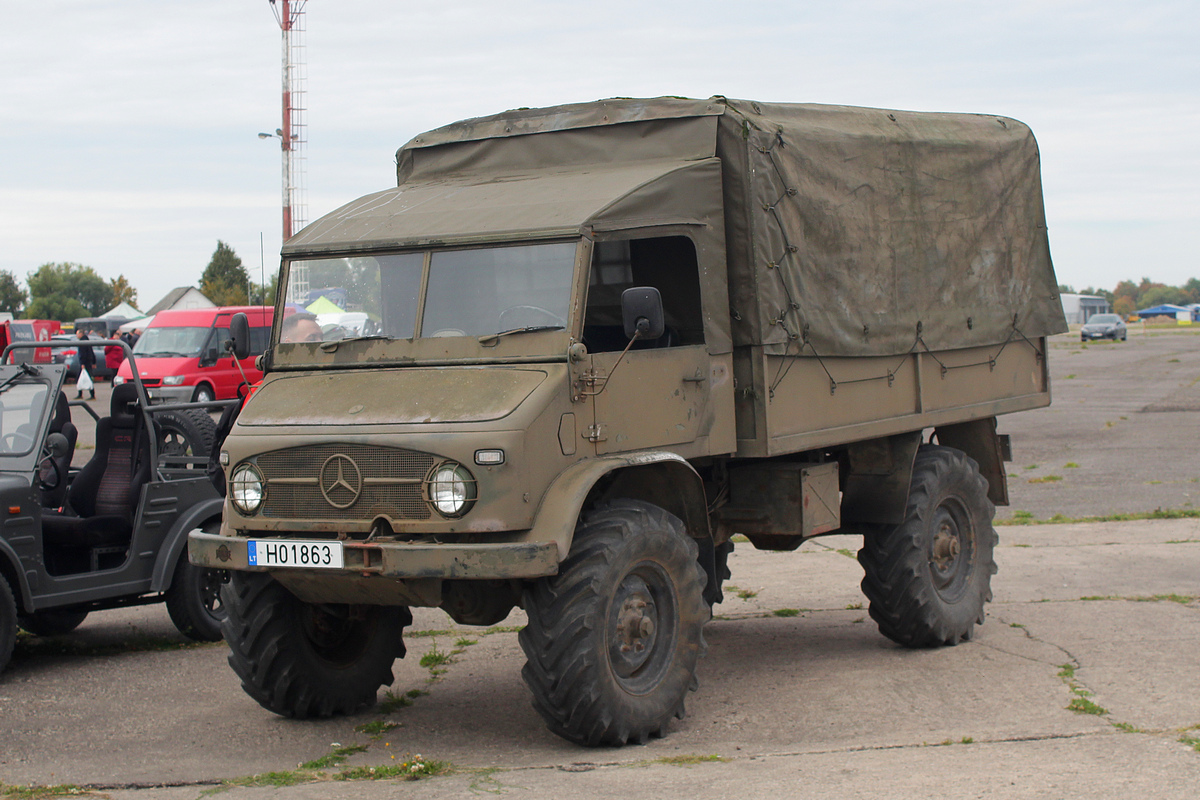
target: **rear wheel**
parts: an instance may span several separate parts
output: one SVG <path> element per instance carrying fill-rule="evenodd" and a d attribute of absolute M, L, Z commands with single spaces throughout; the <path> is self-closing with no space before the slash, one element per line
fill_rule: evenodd
<path fill-rule="evenodd" d="M 222 592 L 228 615 L 221 629 L 231 650 L 228 662 L 241 679 L 243 689 L 264 708 L 286 717 L 305 718 L 350 714 L 374 704 L 379 687 L 393 684 L 391 667 L 395 659 L 405 656 L 402 631 L 413 619 L 406 607 L 333 604 L 312 604 L 301 601 L 266 573 L 233 572 Z"/>
<path fill-rule="evenodd" d="M 66 634 L 76 629 L 87 617 L 89 612 L 85 610 L 63 610 L 52 609 L 18 615 L 18 623 L 20 627 L 30 633 L 40 636 L 50 636 Z"/>
<path fill-rule="evenodd" d="M 899 525 L 881 528 L 866 537 L 858 556 L 865 573 L 861 587 L 870 601 L 870 614 L 884 635 L 902 645 L 913 647 L 952 645 L 971 638 L 975 625 L 984 621 L 984 604 L 991 600 L 990 578 L 997 568 L 992 554 L 997 538 L 992 522 L 994 507 L 987 496 L 988 487 L 975 462 L 960 451 L 947 447 L 927 445 L 920 447 L 915 460 L 905 522 Z"/>
<path fill-rule="evenodd" d="M 17 611 L 14 596 L 6 578 L 0 575 L 0 673 L 7 667 L 15 644 L 17 631 Z"/>
<path fill-rule="evenodd" d="M 662 736 L 671 718 L 683 716 L 686 693 L 696 687 L 695 669 L 705 647 L 702 630 L 712 613 L 703 598 L 706 578 L 698 559 L 698 544 L 686 534 L 682 521 L 660 508 L 640 501 L 621 500 L 587 513 L 578 524 L 572 549 L 557 575 L 539 580 L 524 593 L 529 622 L 518 637 L 528 660 L 522 674 L 533 694 L 534 706 L 552 731 L 574 742 L 591 746 L 642 743 L 650 736 Z"/>

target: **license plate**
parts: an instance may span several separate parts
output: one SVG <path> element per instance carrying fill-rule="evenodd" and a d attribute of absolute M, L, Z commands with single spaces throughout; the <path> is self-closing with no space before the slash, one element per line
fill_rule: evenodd
<path fill-rule="evenodd" d="M 341 569 L 344 565 L 343 556 L 343 544 L 339 541 L 260 540 L 248 540 L 247 545 L 248 562 L 250 566 Z"/>

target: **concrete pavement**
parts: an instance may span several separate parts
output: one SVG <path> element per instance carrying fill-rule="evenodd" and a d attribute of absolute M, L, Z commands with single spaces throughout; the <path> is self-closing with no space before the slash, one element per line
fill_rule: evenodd
<path fill-rule="evenodd" d="M 0 784 L 82 784 L 114 798 L 198 798 L 218 781 L 284 771 L 348 745 L 364 747 L 327 773 L 354 766 L 388 767 L 415 754 L 452 765 L 453 773 L 416 782 L 386 780 L 231 787 L 221 797 L 242 798 L 469 797 L 483 793 L 564 798 L 604 796 L 727 798 L 733 796 L 837 797 L 1192 798 L 1200 784 L 1200 753 L 1179 739 L 1200 736 L 1200 520 L 1001 527 L 994 601 L 976 639 L 953 648 L 909 651 L 884 640 L 865 612 L 851 537 L 828 537 L 790 554 L 756 552 L 744 543 L 734 553 L 727 597 L 706 632 L 710 650 L 700 666 L 701 687 L 667 737 L 642 747 L 584 750 L 550 735 L 531 707 L 519 673 L 523 660 L 513 627 L 524 622 L 517 612 L 494 633 L 454 626 L 440 611 L 418 611 L 407 658 L 396 663 L 393 696 L 416 695 L 349 719 L 313 722 L 287 721 L 262 710 L 242 692 L 224 660 L 224 645 L 182 646 L 161 607 L 97 613 L 70 637 L 23 641 L 0 683 Z M 430 667 L 440 654 L 452 659 L 436 677 Z M 1094 714 L 1067 710 L 1086 700 Z"/>

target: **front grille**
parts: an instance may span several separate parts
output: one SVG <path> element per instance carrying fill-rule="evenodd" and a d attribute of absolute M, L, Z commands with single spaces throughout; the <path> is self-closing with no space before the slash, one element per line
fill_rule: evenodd
<path fill-rule="evenodd" d="M 397 519 L 425 520 L 431 518 L 431 510 L 424 498 L 423 482 L 438 459 L 429 453 L 361 444 L 329 443 L 319 445 L 290 448 L 260 455 L 255 460 L 266 482 L 266 497 L 260 513 L 263 517 L 332 520 L 368 520 L 381 516 Z M 355 484 L 362 490 L 356 495 L 349 486 Z"/>

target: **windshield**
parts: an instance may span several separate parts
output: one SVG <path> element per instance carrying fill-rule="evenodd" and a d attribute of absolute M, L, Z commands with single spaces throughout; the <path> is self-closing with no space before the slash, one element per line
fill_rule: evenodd
<path fill-rule="evenodd" d="M 36 436 L 43 416 L 49 387 L 42 382 L 35 383 L 19 383 L 10 385 L 0 392 L 0 456 L 26 455 L 32 451 L 37 443 Z"/>
<path fill-rule="evenodd" d="M 1088 319 L 1088 324 L 1114 324 L 1120 322 L 1120 317 L 1114 314 L 1097 314 Z"/>
<path fill-rule="evenodd" d="M 331 340 L 357 336 L 376 336 L 392 339 L 481 336 L 522 329 L 563 328 L 567 326 L 576 248 L 575 242 L 292 261 L 285 293 L 292 310 L 281 325 L 280 342 Z"/>
<path fill-rule="evenodd" d="M 210 327 L 148 327 L 137 341 L 133 349 L 134 354 L 142 357 L 198 355 L 210 331 Z"/>

